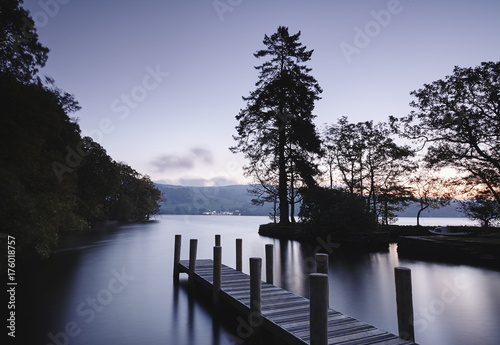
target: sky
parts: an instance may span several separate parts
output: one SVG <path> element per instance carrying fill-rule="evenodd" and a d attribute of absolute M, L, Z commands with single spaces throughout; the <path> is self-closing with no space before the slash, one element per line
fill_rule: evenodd
<path fill-rule="evenodd" d="M 205 186 L 250 183 L 241 172 L 246 162 L 242 154 L 231 154 L 229 147 L 235 145 L 235 117 L 246 103 L 241 99 L 254 89 L 259 75 L 254 66 L 263 63 L 252 54 L 263 47 L 264 35 L 273 35 L 279 26 L 287 26 L 291 35 L 301 31 L 300 42 L 314 52 L 308 64 L 323 91 L 314 111 L 316 125 L 333 124 L 343 115 L 351 121 L 386 121 L 389 116 L 403 117 L 410 112 L 411 91 L 451 74 L 454 66 L 474 67 L 485 61 L 498 61 L 500 54 L 500 1 L 496 0 L 308 0 L 144 0 L 140 1 L 84 0 L 25 0 L 24 5 L 35 21 L 41 43 L 50 49 L 48 62 L 40 73 L 54 78 L 58 87 L 74 95 L 83 109 L 70 115 L 77 118 L 82 132 L 101 144 L 113 159 L 127 164 L 156 182 L 190 186 Z"/>

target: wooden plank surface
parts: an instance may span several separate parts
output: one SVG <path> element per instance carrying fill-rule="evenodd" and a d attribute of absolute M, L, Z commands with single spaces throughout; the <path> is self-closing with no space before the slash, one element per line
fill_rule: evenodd
<path fill-rule="evenodd" d="M 262 282 L 262 305 L 263 327 L 292 344 L 309 344 L 309 299 L 294 294 L 278 287 Z M 334 310 L 328 309 L 328 344 L 357 345 L 371 344 L 376 345 L 409 345 L 415 343 L 401 339 L 397 336 Z M 222 264 L 221 299 L 228 303 L 236 309 L 248 313 L 250 309 L 250 276 Z M 213 279 L 213 262 L 209 259 L 198 259 L 196 263 L 196 274 L 194 282 L 211 290 Z M 189 260 L 181 260 L 178 268 L 180 272 L 188 273 Z"/>

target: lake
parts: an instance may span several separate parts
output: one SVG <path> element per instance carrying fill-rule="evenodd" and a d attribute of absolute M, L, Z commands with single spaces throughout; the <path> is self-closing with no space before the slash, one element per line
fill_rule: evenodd
<path fill-rule="evenodd" d="M 321 243 L 310 245 L 258 236 L 258 225 L 269 221 L 267 217 L 201 216 L 159 216 L 156 222 L 141 224 L 105 224 L 98 231 L 78 235 L 64 241 L 60 249 L 51 259 L 29 267 L 18 267 L 17 322 L 16 334 L 23 344 L 81 345 L 112 344 L 129 345 L 148 344 L 198 344 L 221 345 L 240 343 L 246 339 L 235 317 L 230 316 L 221 321 L 213 319 L 210 307 L 188 294 L 184 284 L 187 277 L 182 274 L 180 287 L 175 287 L 172 277 L 174 234 L 182 234 L 182 259 L 188 259 L 189 238 L 198 238 L 198 258 L 211 258 L 215 234 L 222 234 L 223 264 L 235 267 L 235 238 L 243 238 L 243 272 L 249 273 L 248 258 L 252 256 L 264 257 L 265 244 L 273 243 L 275 252 L 275 284 L 305 297 L 309 297 L 308 276 L 313 267 L 314 252 L 322 247 Z M 500 272 L 466 265 L 456 265 L 399 259 L 394 243 L 386 253 L 353 253 L 335 249 L 330 256 L 330 304 L 332 308 L 393 333 L 397 333 L 397 326 L 393 270 L 397 265 L 412 268 L 416 340 L 420 345 L 499 344 L 500 333 Z M 433 220 L 437 222 L 428 225 L 452 225 L 449 219 Z M 431 218 L 423 218 L 427 223 Z"/>

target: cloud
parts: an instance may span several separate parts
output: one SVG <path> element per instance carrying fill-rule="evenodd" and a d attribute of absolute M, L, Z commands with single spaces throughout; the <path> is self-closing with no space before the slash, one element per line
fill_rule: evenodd
<path fill-rule="evenodd" d="M 191 153 L 206 163 L 211 165 L 212 163 L 213 165 L 213 153 L 208 150 L 201 148 L 193 148 L 192 150 L 191 148 Z"/>
<path fill-rule="evenodd" d="M 218 186 L 237 185 L 241 183 L 236 180 L 233 180 L 222 177 L 216 177 L 208 179 L 200 178 L 179 178 L 174 184 L 185 186 L 201 186 L 205 187 L 214 186 Z"/>
<path fill-rule="evenodd" d="M 150 164 L 156 168 L 158 172 L 162 173 L 165 172 L 180 171 L 193 169 L 196 165 L 200 163 L 208 165 L 212 165 L 214 161 L 212 152 L 208 150 L 203 148 L 196 147 L 183 154 L 166 154 L 161 156 L 150 162 Z"/>

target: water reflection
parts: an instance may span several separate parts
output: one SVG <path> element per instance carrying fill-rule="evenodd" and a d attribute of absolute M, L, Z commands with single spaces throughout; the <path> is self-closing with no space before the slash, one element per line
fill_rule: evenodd
<path fill-rule="evenodd" d="M 203 344 L 228 345 L 243 340 L 238 334 L 238 317 L 226 312 L 214 319 L 212 307 L 188 292 L 185 275 L 176 286 L 173 282 L 172 275 L 174 235 L 179 233 L 183 235 L 181 257 L 187 260 L 190 237 L 199 239 L 198 258 L 211 258 L 215 234 L 222 234 L 223 264 L 235 267 L 235 238 L 243 238 L 243 272 L 248 273 L 248 258 L 252 256 L 264 257 L 264 245 L 270 243 L 274 244 L 274 259 L 275 284 L 305 297 L 309 296 L 308 274 L 314 269 L 314 253 L 317 245 L 260 237 L 256 232 L 258 225 L 268 220 L 257 217 L 201 217 L 167 216 L 154 223 L 120 225 L 112 224 L 98 232 L 73 237 L 65 243 L 65 247 L 52 258 L 35 267 L 23 267 L 19 272 L 23 284 L 20 288 L 18 330 L 24 336 L 25 344 L 57 344 L 48 337 L 49 333 L 61 336 L 68 322 L 76 322 L 81 329 L 80 335 L 70 338 L 70 345 L 97 344 Z M 412 268 L 417 342 L 428 345 L 468 344 L 475 343 L 494 345 L 500 337 L 500 273 L 480 268 L 398 259 L 396 246 L 392 245 L 386 253 L 362 253 L 339 249 L 330 254 L 329 261 L 330 307 L 391 332 L 397 332 L 393 268 L 400 265 Z M 134 277 L 122 291 L 112 294 L 112 300 L 106 300 L 114 272 Z M 90 314 L 79 315 L 88 308 L 86 299 L 94 298 L 99 302 L 98 296 L 106 303 L 90 322 Z M 78 309 L 83 302 L 86 309 Z"/>

